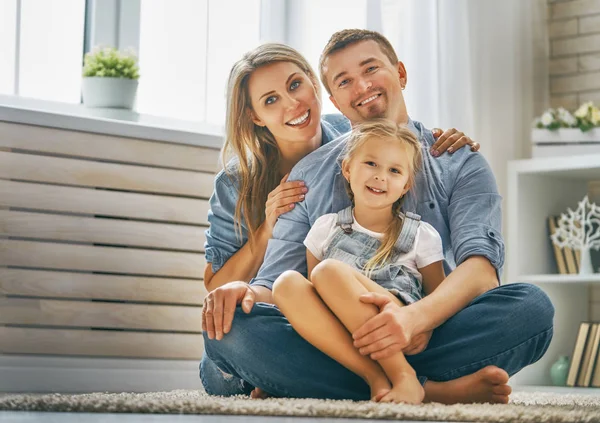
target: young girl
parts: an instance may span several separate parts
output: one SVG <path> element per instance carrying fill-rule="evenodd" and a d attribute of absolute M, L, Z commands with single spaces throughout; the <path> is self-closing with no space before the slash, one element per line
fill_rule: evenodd
<path fill-rule="evenodd" d="M 443 253 L 441 238 L 432 226 L 420 220 L 418 215 L 400 212 L 404 197 L 412 186 L 421 162 L 421 147 L 415 135 L 408 129 L 389 120 L 377 119 L 355 127 L 350 136 L 342 163 L 342 170 L 353 206 L 339 212 L 325 215 L 317 219 L 306 238 L 309 283 L 300 273 L 290 271 L 281 275 L 274 284 L 273 293 L 274 302 L 299 334 L 316 347 L 363 378 L 370 386 L 372 399 L 376 401 L 418 403 L 423 402 L 424 390 L 402 352 L 376 362 L 360 354 L 354 346 L 351 334 L 380 311 L 374 305 L 360 302 L 360 296 L 369 292 L 385 293 L 398 306 L 410 305 L 435 289 L 445 277 L 442 265 Z"/>

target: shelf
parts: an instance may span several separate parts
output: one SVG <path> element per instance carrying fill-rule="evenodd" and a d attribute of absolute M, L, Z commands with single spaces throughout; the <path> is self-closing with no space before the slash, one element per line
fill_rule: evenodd
<path fill-rule="evenodd" d="M 571 284 L 589 284 L 600 283 L 600 272 L 588 275 L 570 274 L 565 275 L 563 274 L 550 274 L 528 275 L 524 275 L 520 276 L 514 281 L 511 283 L 524 282 L 528 283 Z"/>

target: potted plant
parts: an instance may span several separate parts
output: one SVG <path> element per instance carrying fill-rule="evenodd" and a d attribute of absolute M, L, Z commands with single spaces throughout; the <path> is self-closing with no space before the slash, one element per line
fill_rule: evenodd
<path fill-rule="evenodd" d="M 106 107 L 132 109 L 134 104 L 139 78 L 139 69 L 137 55 L 132 51 L 120 51 L 112 47 L 95 47 L 92 51 L 86 54 L 84 60 L 82 87 L 83 102 L 88 107 Z"/>
<path fill-rule="evenodd" d="M 542 156 L 555 155 L 553 156 L 579 154 L 600 153 L 600 110 L 591 101 L 581 105 L 575 112 L 571 113 L 564 108 L 550 109 L 544 112 L 542 116 L 536 119 L 532 133 L 534 158 L 537 153 L 542 153 L 542 149 L 553 153 L 551 154 L 541 154 Z"/>

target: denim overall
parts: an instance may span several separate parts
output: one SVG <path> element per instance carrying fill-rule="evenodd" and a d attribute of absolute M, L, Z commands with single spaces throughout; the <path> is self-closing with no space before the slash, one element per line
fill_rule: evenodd
<path fill-rule="evenodd" d="M 420 216 L 413 213 L 408 212 L 403 216 L 404 220 L 400 234 L 396 242 L 391 256 L 386 264 L 374 268 L 368 276 L 379 285 L 387 289 L 404 303 L 409 304 L 416 302 L 423 297 L 421 282 L 410 272 L 404 266 L 397 264 L 399 256 L 408 252 L 413 248 L 415 238 L 420 221 Z M 374 256 L 381 243 L 381 241 L 367 234 L 352 229 L 353 218 L 351 206 L 338 212 L 335 233 L 331 242 L 325 251 L 323 259 L 331 258 L 341 261 L 355 268 L 362 273 L 366 274 L 364 269 L 368 260 Z"/>

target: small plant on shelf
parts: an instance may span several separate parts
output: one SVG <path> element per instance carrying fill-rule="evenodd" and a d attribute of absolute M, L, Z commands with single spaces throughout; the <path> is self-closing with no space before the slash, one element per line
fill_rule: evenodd
<path fill-rule="evenodd" d="M 600 126 L 600 109 L 591 102 L 588 102 L 581 105 L 573 114 L 561 107 L 555 109 L 551 108 L 544 112 L 541 117 L 537 118 L 534 124 L 536 128 L 543 129 L 556 130 L 562 128 L 575 128 L 580 129 L 583 133 Z"/>

